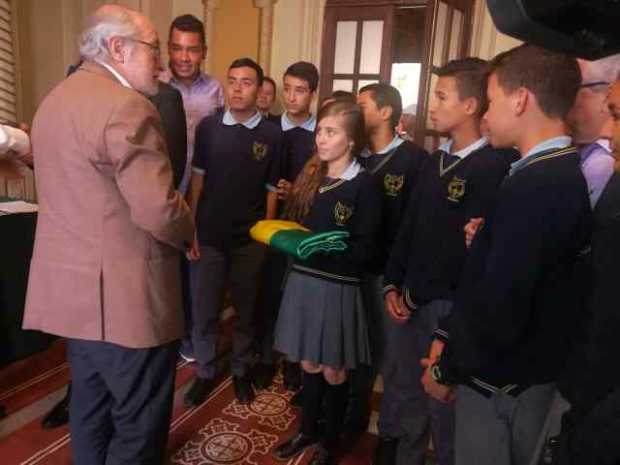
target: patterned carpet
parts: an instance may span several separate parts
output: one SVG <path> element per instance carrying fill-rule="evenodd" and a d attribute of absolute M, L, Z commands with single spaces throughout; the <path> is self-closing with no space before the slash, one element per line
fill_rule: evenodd
<path fill-rule="evenodd" d="M 182 406 L 182 397 L 193 375 L 193 369 L 185 363 L 180 363 L 177 368 L 177 389 L 169 439 L 167 463 L 177 465 L 261 465 L 274 463 L 271 452 L 277 444 L 297 431 L 299 410 L 292 408 L 289 403 L 292 393 L 283 389 L 281 377 L 277 377 L 274 383 L 269 389 L 258 392 L 255 401 L 249 406 L 240 405 L 235 398 L 231 377 L 223 379 L 206 402 L 196 408 L 188 409 Z M 61 465 L 71 464 L 70 437 L 66 427 L 51 431 L 41 429 L 38 418 L 0 440 L 0 456 L 4 465 L 34 465 L 38 464 Z M 369 459 L 375 440 L 373 435 L 365 434 L 343 449 L 341 464 L 346 465 L 360 465 L 369 463 Z M 309 460 L 310 450 L 300 456 L 288 461 L 286 465 L 303 465 Z"/>
<path fill-rule="evenodd" d="M 291 393 L 283 389 L 281 378 L 277 377 L 271 388 L 258 392 L 255 401 L 249 406 L 240 405 L 235 398 L 231 379 L 227 374 L 223 374 L 217 387 L 205 403 L 189 410 L 183 406 L 183 395 L 188 388 L 194 375 L 194 367 L 184 362 L 178 362 L 177 367 L 175 401 L 168 445 L 167 464 L 182 465 L 261 465 L 278 463 L 270 455 L 276 445 L 297 431 L 300 411 L 289 405 Z M 6 407 L 8 417 L 0 421 L 0 465 L 71 465 L 70 435 L 66 426 L 48 432 L 40 427 L 41 417 L 64 395 L 69 376 L 64 343 L 59 340 L 46 351 L 0 370 L 0 403 Z M 368 465 L 376 440 L 376 435 L 367 433 L 345 444 L 342 449 L 340 463 L 344 465 Z M 221 373 L 226 372 L 232 322 L 224 323 L 224 334 L 219 352 Z M 309 449 L 305 454 L 283 463 L 289 465 L 305 465 L 312 454 Z M 382 393 L 376 391 L 373 403 L 376 410 Z M 372 416 L 375 422 L 377 415 L 375 411 Z"/>

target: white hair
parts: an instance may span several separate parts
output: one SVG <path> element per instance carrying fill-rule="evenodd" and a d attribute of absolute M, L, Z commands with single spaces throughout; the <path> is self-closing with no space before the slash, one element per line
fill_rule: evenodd
<path fill-rule="evenodd" d="M 99 60 L 106 61 L 110 55 L 108 44 L 109 39 L 113 37 L 129 38 L 137 35 L 138 31 L 138 27 L 136 21 L 137 14 L 132 10 L 116 5 L 104 5 L 96 10 L 88 19 L 84 30 L 81 35 L 79 42 L 79 48 L 81 57 L 86 60 L 90 61 Z"/>
<path fill-rule="evenodd" d="M 583 82 L 607 82 L 611 83 L 615 81 L 620 72 L 620 54 L 616 54 L 608 57 L 593 61 L 581 60 L 580 61 L 582 65 Z"/>

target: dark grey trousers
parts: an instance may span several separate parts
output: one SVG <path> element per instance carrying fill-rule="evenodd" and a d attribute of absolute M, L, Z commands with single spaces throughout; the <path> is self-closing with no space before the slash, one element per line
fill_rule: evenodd
<path fill-rule="evenodd" d="M 543 452 L 548 440 L 552 437 L 557 436 L 561 433 L 562 421 L 562 417 L 571 407 L 568 402 L 558 391 L 554 396 L 554 398 L 549 410 L 540 434 L 538 440 L 535 451 L 530 462 L 530 465 L 539 465 Z"/>
<path fill-rule="evenodd" d="M 74 465 L 157 465 L 163 463 L 173 404 L 174 384 L 178 344 L 174 342 L 159 347 L 143 349 L 132 349 L 105 342 L 67 339 L 67 352 L 71 370 L 72 390 L 70 405 L 70 428 Z"/>
<path fill-rule="evenodd" d="M 489 398 L 466 386 L 458 386 L 456 394 L 455 465 L 528 465 L 534 454 L 539 436 L 555 395 L 555 384 L 546 384 L 531 387 L 516 397 L 504 393 L 500 391 Z"/>
<path fill-rule="evenodd" d="M 233 305 L 238 317 L 234 320 L 233 335 L 233 350 L 231 360 L 231 370 L 234 376 L 245 376 L 251 357 L 251 347 L 254 336 L 254 325 L 253 321 L 259 274 L 264 256 L 264 245 L 253 242 L 247 245 L 225 249 L 204 245 L 200 246 L 201 258 L 191 264 L 192 312 L 189 332 L 197 364 L 197 375 L 202 378 L 214 378 L 216 369 L 215 364 L 219 335 L 219 322 L 224 298 L 225 286 L 229 281 Z"/>
<path fill-rule="evenodd" d="M 350 373 L 350 391 L 347 410 L 347 421 L 351 423 L 360 423 L 368 421 L 371 411 L 371 400 L 374 384 L 382 365 L 384 340 L 384 318 L 382 288 L 383 275 L 366 274 L 360 285 L 361 294 L 368 326 L 368 335 L 371 354 L 372 366 L 360 365 Z"/>
<path fill-rule="evenodd" d="M 385 343 L 382 372 L 384 381 L 384 390 L 379 420 L 379 434 L 383 436 L 399 438 L 397 457 L 397 465 L 421 465 L 425 463 L 425 456 L 431 432 L 439 465 L 452 465 L 454 454 L 454 405 L 436 402 L 425 393 L 421 380 L 423 370 L 419 360 L 428 356 L 433 334 L 437 327 L 439 319 L 449 313 L 452 303 L 447 300 L 436 300 L 418 309 L 405 324 L 397 324 L 386 315 L 385 326 Z"/>

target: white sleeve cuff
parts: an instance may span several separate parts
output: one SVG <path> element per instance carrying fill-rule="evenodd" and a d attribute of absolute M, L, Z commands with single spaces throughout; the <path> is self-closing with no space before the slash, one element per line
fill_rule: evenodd
<path fill-rule="evenodd" d="M 25 132 L 19 129 L 4 125 L 0 125 L 0 153 L 5 153 L 11 150 L 16 152 L 19 155 L 24 155 L 31 152 L 30 138 Z"/>

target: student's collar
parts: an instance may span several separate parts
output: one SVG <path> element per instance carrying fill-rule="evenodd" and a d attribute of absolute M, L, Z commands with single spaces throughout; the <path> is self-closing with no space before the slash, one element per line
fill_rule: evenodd
<path fill-rule="evenodd" d="M 563 149 L 571 146 L 572 140 L 570 136 L 558 136 L 544 141 L 538 144 L 528 151 L 529 152 L 519 160 L 511 164 L 509 175 L 511 175 L 522 169 L 541 153 L 550 151 L 556 149 Z"/>
<path fill-rule="evenodd" d="M 488 141 L 485 137 L 481 137 L 480 139 L 466 147 L 456 152 L 450 153 L 454 142 L 453 138 L 444 143 L 439 146 L 439 150 L 451 155 L 459 157 L 461 159 L 465 158 L 472 153 L 487 145 Z"/>
<path fill-rule="evenodd" d="M 397 134 L 393 139 L 385 148 L 380 151 L 373 153 L 368 146 L 363 149 L 360 156 L 364 158 L 368 158 L 374 155 L 383 155 L 391 152 L 401 145 L 406 141 Z"/>
<path fill-rule="evenodd" d="M 249 129 L 253 129 L 256 128 L 263 118 L 260 112 L 256 111 L 254 115 L 244 122 L 239 124 L 235 119 L 230 110 L 227 110 L 224 115 L 222 120 L 224 125 L 231 126 L 235 125 L 240 124 Z"/>
<path fill-rule="evenodd" d="M 96 62 L 97 63 L 105 68 L 116 77 L 117 80 L 125 87 L 134 89 L 133 88 L 129 82 L 116 70 L 110 65 L 101 60 L 95 60 Z"/>
<path fill-rule="evenodd" d="M 599 139 L 591 143 L 578 146 L 578 150 L 583 163 L 592 153 L 597 152 L 601 153 L 601 151 L 607 155 L 612 156 L 611 148 L 609 139 L 603 138 L 599 138 Z"/>
<path fill-rule="evenodd" d="M 339 179 L 349 181 L 353 179 L 358 175 L 362 168 L 359 162 L 355 159 L 354 159 L 344 172 L 339 176 Z"/>
<path fill-rule="evenodd" d="M 301 124 L 296 124 L 289 119 L 286 112 L 281 115 L 281 125 L 282 131 L 287 131 L 298 127 L 305 130 L 310 132 L 314 132 L 316 127 L 316 118 L 313 114 L 306 120 Z"/>
<path fill-rule="evenodd" d="M 605 150 L 607 152 L 610 154 L 611 154 L 611 149 L 610 140 L 606 138 L 599 138 L 595 143 Z"/>

